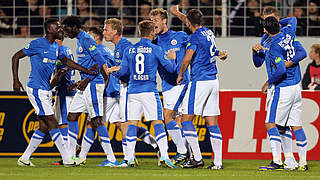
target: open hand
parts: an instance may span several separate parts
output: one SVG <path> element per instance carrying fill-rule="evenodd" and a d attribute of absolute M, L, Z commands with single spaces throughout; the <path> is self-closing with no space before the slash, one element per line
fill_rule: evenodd
<path fill-rule="evenodd" d="M 169 59 L 176 59 L 176 54 L 174 50 L 172 49 L 171 48 L 168 52 L 168 56 L 167 54 L 168 58 Z"/>
<path fill-rule="evenodd" d="M 177 5 L 173 6 L 170 8 L 170 10 L 171 14 L 175 15 L 176 17 L 179 12 L 179 6 Z"/>
<path fill-rule="evenodd" d="M 180 73 L 179 76 L 177 78 L 176 83 L 179 85 L 181 85 L 183 80 L 183 76 L 180 76 Z"/>
<path fill-rule="evenodd" d="M 223 60 L 227 59 L 228 55 L 226 51 L 227 50 L 224 50 L 219 52 L 219 56 L 218 57 L 222 60 Z"/>
<path fill-rule="evenodd" d="M 261 89 L 264 94 L 268 93 L 267 92 L 268 87 L 269 89 L 269 84 L 267 80 L 266 82 L 263 86 L 262 89 Z"/>
<path fill-rule="evenodd" d="M 87 78 L 81 81 L 80 82 L 78 86 L 77 85 L 77 89 L 81 90 L 79 91 L 84 91 L 90 81 L 90 80 L 91 79 Z"/>
<path fill-rule="evenodd" d="M 88 69 L 88 73 L 85 74 L 94 75 L 98 74 L 99 70 L 99 65 L 97 64 L 95 64 Z"/>

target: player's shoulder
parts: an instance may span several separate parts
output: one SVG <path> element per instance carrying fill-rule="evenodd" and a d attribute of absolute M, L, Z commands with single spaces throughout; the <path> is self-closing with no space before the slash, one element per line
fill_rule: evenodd
<path fill-rule="evenodd" d="M 174 38 L 181 39 L 187 39 L 188 37 L 187 33 L 183 31 L 172 31 L 173 33 L 172 34 Z"/>
<path fill-rule="evenodd" d="M 122 38 L 119 42 L 119 46 L 125 49 L 127 46 L 132 46 L 132 43 L 126 38 Z"/>
<path fill-rule="evenodd" d="M 45 37 L 42 37 L 35 39 L 30 42 L 29 45 L 33 44 L 31 45 L 33 46 L 39 46 L 43 45 L 46 41 L 45 42 Z"/>

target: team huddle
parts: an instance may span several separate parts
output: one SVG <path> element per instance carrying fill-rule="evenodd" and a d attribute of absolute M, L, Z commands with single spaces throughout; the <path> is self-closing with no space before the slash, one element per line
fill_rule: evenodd
<path fill-rule="evenodd" d="M 158 164 L 171 168 L 196 168 L 203 167 L 204 163 L 199 146 L 198 137 L 193 121 L 195 114 L 204 117 L 209 131 L 212 150 L 214 154 L 213 162 L 206 168 L 218 170 L 223 169 L 222 160 L 222 136 L 218 125 L 219 107 L 219 86 L 216 63 L 217 58 L 224 60 L 228 57 L 226 50 L 217 50 L 214 34 L 211 30 L 201 25 L 203 15 L 199 9 L 191 9 L 186 15 L 180 12 L 178 6 L 172 6 L 169 11 L 179 18 L 193 33 L 188 36 L 184 31 L 174 31 L 167 29 L 168 12 L 161 8 L 153 9 L 150 13 L 150 20 L 142 20 L 137 27 L 141 38 L 135 45 L 122 36 L 123 26 L 120 20 L 113 18 L 105 20 L 103 31 L 97 28 L 90 28 L 87 32 L 82 30 L 79 17 L 69 16 L 60 21 L 51 18 L 44 23 L 45 36 L 35 40 L 15 54 L 12 59 L 13 81 L 14 91 L 19 92 L 23 87 L 19 80 L 18 74 L 19 60 L 26 56 L 30 57 L 31 71 L 26 89 L 27 94 L 39 121 L 39 127 L 34 133 L 26 150 L 17 162 L 19 166 L 35 166 L 30 160 L 31 155 L 41 143 L 45 135 L 49 133 L 63 159 L 56 164 L 67 166 L 85 165 L 88 153 L 95 139 L 95 132 L 97 132 L 101 146 L 107 158 L 100 165 L 110 167 L 135 167 L 137 163 L 135 155 L 136 138 L 153 147 L 158 156 Z M 306 52 L 300 42 L 295 37 L 297 18 L 285 18 L 280 20 L 277 9 L 267 6 L 264 10 L 264 27 L 265 33 L 261 41 L 252 47 L 254 65 L 259 68 L 265 62 L 268 75 L 268 79 L 262 88 L 263 92 L 267 93 L 267 108 L 266 127 L 269 137 L 273 159 L 270 165 L 259 167 L 259 170 L 308 170 L 306 158 L 307 142 L 301 120 L 301 89 L 299 85 L 301 78 L 299 62 L 306 57 Z M 113 152 L 107 128 L 104 123 L 108 122 L 114 124 L 121 131 L 122 137 L 123 160 L 118 162 Z M 89 114 L 81 146 L 77 144 L 79 129 L 78 118 L 83 113 Z M 72 51 L 63 45 L 64 36 L 77 40 L 77 63 L 75 63 Z M 143 113 L 146 120 L 151 122 L 155 130 L 155 137 L 148 130 L 138 125 Z M 176 155 L 170 159 L 168 155 L 168 143 L 167 132 L 172 139 L 177 149 Z M 292 130 L 295 136 L 299 157 L 299 164 L 295 159 L 292 152 Z M 156 82 L 157 71 L 162 81 L 163 102 L 161 102 Z M 103 39 L 116 45 L 113 53 L 103 44 Z M 80 70 L 81 81 L 74 82 L 74 70 Z M 52 88 L 56 90 L 54 106 L 52 106 Z M 282 164 L 281 151 L 285 154 L 285 160 Z"/>

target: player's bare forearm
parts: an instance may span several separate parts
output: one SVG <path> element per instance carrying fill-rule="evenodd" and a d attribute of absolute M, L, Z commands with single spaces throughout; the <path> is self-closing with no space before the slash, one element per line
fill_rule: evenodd
<path fill-rule="evenodd" d="M 64 56 L 61 61 L 61 62 L 67 66 L 83 72 L 87 74 L 90 74 L 90 71 L 86 68 L 76 63 L 70 59 L 65 56 Z"/>
<path fill-rule="evenodd" d="M 182 22 L 186 24 L 186 15 L 179 11 L 179 6 L 177 5 L 173 6 L 170 8 L 171 13 L 179 18 Z"/>
<path fill-rule="evenodd" d="M 53 89 L 61 80 L 64 75 L 68 72 L 69 68 L 67 69 L 60 69 L 56 70 L 55 74 L 53 78 L 50 83 L 50 89 Z"/>
<path fill-rule="evenodd" d="M 105 81 L 105 86 L 106 88 L 109 80 L 110 75 L 107 70 L 108 68 L 109 67 L 105 64 L 104 64 L 101 70 L 101 73 Z"/>
<path fill-rule="evenodd" d="M 293 61 L 289 60 L 290 61 L 285 61 L 285 67 L 288 68 L 292 66 L 293 65 Z"/>
<path fill-rule="evenodd" d="M 13 80 L 19 80 L 18 72 L 19 66 L 19 61 L 20 59 L 25 57 L 27 55 L 22 51 L 24 50 L 21 50 L 17 52 L 13 55 L 12 60 L 12 66 Z"/>
<path fill-rule="evenodd" d="M 191 49 L 187 49 L 186 53 L 182 61 L 181 66 L 179 73 L 179 75 L 183 75 L 185 72 L 190 63 L 194 53 L 195 52 Z"/>

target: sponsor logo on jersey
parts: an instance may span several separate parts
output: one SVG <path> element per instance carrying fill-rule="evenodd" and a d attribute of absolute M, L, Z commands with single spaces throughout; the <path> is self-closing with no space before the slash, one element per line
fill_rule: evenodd
<path fill-rule="evenodd" d="M 178 40 L 174 39 L 172 40 L 171 41 L 172 46 L 173 45 L 177 45 L 177 41 Z"/>
<path fill-rule="evenodd" d="M 96 46 L 94 45 L 90 45 L 89 49 L 90 51 L 94 51 L 96 48 Z"/>
<path fill-rule="evenodd" d="M 276 57 L 275 62 L 278 63 L 281 61 L 281 57 Z"/>

